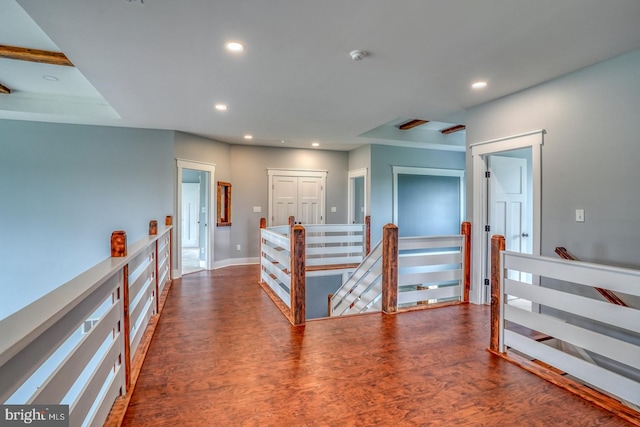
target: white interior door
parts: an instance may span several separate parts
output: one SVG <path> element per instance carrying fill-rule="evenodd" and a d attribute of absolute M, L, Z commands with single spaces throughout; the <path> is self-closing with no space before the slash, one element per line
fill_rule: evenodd
<path fill-rule="evenodd" d="M 530 216 L 528 212 L 528 181 L 527 159 L 491 155 L 488 159 L 488 164 L 490 171 L 489 188 L 490 186 L 489 213 L 491 235 L 503 235 L 505 239 L 505 248 L 509 251 L 531 253 L 531 231 Z M 524 274 L 520 278 L 520 273 L 515 271 L 508 271 L 511 279 L 530 282 L 530 275 Z"/>
<path fill-rule="evenodd" d="M 288 224 L 288 218 L 292 215 L 296 217 L 298 193 L 298 178 L 293 176 L 273 176 L 273 199 L 272 226 L 284 225 Z"/>
<path fill-rule="evenodd" d="M 315 224 L 324 223 L 325 213 L 325 195 L 326 171 L 305 171 L 269 169 L 269 212 L 270 226 L 288 225 L 289 216 L 294 216 L 296 222 L 304 224 Z"/>
<path fill-rule="evenodd" d="M 181 218 L 182 222 L 182 247 L 199 247 L 199 235 L 200 193 L 200 183 L 182 183 L 182 214 Z"/>
<path fill-rule="evenodd" d="M 322 179 L 318 177 L 298 177 L 298 187 L 297 210 L 297 214 L 295 214 L 296 221 L 306 224 L 320 224 L 324 223 L 323 219 L 323 215 L 321 211 L 322 199 Z"/>

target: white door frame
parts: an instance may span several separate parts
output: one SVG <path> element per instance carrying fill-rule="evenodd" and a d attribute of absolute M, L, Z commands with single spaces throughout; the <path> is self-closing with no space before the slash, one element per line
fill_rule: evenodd
<path fill-rule="evenodd" d="M 368 168 L 362 168 L 360 169 L 356 169 L 348 172 L 348 217 L 347 221 L 351 222 L 355 216 L 355 209 L 354 202 L 353 198 L 355 193 L 355 186 L 354 178 L 364 177 L 364 195 L 363 193 L 364 201 L 364 210 L 363 217 L 366 218 L 368 210 L 367 203 L 368 200 L 367 195 L 367 180 Z"/>
<path fill-rule="evenodd" d="M 393 182 L 393 224 L 398 225 L 398 175 L 404 175 L 408 174 L 415 175 L 446 176 L 459 178 L 459 186 L 460 192 L 459 196 L 460 200 L 460 218 L 465 218 L 465 184 L 464 180 L 465 174 L 465 170 L 451 169 L 443 169 L 415 167 L 392 166 Z"/>
<path fill-rule="evenodd" d="M 532 172 L 533 190 L 532 199 L 533 203 L 532 240 L 532 255 L 540 255 L 541 229 L 541 184 L 542 176 L 541 159 L 545 130 L 537 130 L 516 135 L 470 144 L 472 158 L 473 178 L 473 221 L 472 240 L 473 244 L 472 253 L 472 275 L 470 301 L 476 304 L 483 304 L 487 290 L 484 285 L 484 278 L 490 279 L 490 272 L 486 271 L 484 259 L 488 256 L 488 246 L 485 241 L 486 235 L 484 225 L 489 224 L 487 216 L 488 197 L 485 173 L 487 169 L 486 159 L 488 155 L 523 148 L 531 148 L 532 154 Z"/>
<path fill-rule="evenodd" d="M 273 208 L 273 192 L 274 188 L 273 177 L 278 176 L 305 177 L 312 177 L 321 178 L 322 193 L 320 203 L 321 203 L 320 210 L 322 219 L 321 223 L 326 223 L 326 179 L 328 172 L 327 170 L 308 170 L 286 169 L 279 169 L 267 168 L 268 180 L 268 215 L 267 222 L 268 226 L 272 226 Z"/>
<path fill-rule="evenodd" d="M 214 193 L 217 188 L 214 184 L 215 180 L 215 164 L 206 163 L 181 159 L 176 159 L 177 168 L 176 201 L 176 220 L 175 224 L 180 226 L 174 227 L 176 239 L 175 246 L 177 257 L 173 274 L 174 279 L 182 276 L 182 233 L 181 229 L 182 213 L 182 187 L 183 169 L 188 169 L 209 172 L 209 182 L 207 183 L 209 192 L 209 199 L 207 217 L 207 229 L 205 242 L 206 250 L 205 269 L 209 270 L 213 269 L 214 249 L 213 240 L 215 219 L 212 212 L 216 212 L 216 198 Z"/>

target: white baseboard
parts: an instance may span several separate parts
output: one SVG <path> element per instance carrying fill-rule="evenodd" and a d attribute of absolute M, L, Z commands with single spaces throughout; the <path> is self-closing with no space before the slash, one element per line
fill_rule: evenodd
<path fill-rule="evenodd" d="M 214 263 L 213 269 L 217 269 L 226 267 L 231 266 L 240 265 L 259 264 L 260 260 L 259 257 L 250 257 L 248 258 L 233 258 L 224 260 L 216 261 Z M 182 277 L 181 271 L 177 270 L 172 270 L 172 279 L 178 279 Z"/>
<path fill-rule="evenodd" d="M 259 257 L 250 257 L 246 258 L 233 258 L 214 262 L 214 269 L 224 268 L 225 267 L 238 265 L 257 264 L 260 262 Z"/>

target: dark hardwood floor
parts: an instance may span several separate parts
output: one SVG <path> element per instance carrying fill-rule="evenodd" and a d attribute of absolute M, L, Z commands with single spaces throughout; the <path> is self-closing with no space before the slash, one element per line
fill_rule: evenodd
<path fill-rule="evenodd" d="M 257 284 L 258 266 L 240 266 L 187 275 L 173 283 L 123 423 L 127 426 L 372 426 L 428 425 L 517 426 L 613 426 L 628 425 L 625 421 L 549 383 L 486 351 L 489 341 L 489 312 L 487 306 L 463 305 L 392 315 L 373 314 L 337 319 L 311 321 L 302 327 L 292 327 Z"/>

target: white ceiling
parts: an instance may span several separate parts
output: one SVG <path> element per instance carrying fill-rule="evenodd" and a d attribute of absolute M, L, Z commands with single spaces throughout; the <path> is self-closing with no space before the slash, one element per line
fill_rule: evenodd
<path fill-rule="evenodd" d="M 464 122 L 464 110 L 640 47 L 640 1 L 634 0 L 330 0 L 95 0 L 0 0 L 0 44 L 63 51 L 78 68 L 74 69 L 0 60 L 0 84 L 17 89 L 11 95 L 0 95 L 0 118 L 8 118 L 180 130 L 235 144 L 275 145 L 306 148 L 316 140 L 322 149 L 348 150 L 372 142 L 457 149 L 464 147 L 464 132 L 444 137 L 433 124 L 406 131 L 398 131 L 396 125 L 413 117 L 441 122 L 443 127 Z M 248 48 L 243 54 L 231 54 L 223 48 L 227 40 L 241 40 Z M 363 61 L 353 62 L 348 53 L 357 48 L 370 53 Z M 487 80 L 490 86 L 479 92 L 469 87 L 477 79 Z M 227 112 L 216 112 L 212 106 L 219 101 L 229 105 Z M 43 81 L 46 74 L 59 76 L 59 82 Z M 242 138 L 247 132 L 255 136 L 251 142 Z M 20 18 L 20 4 L 28 14 Z M 35 31 L 29 17 L 37 23 Z"/>

